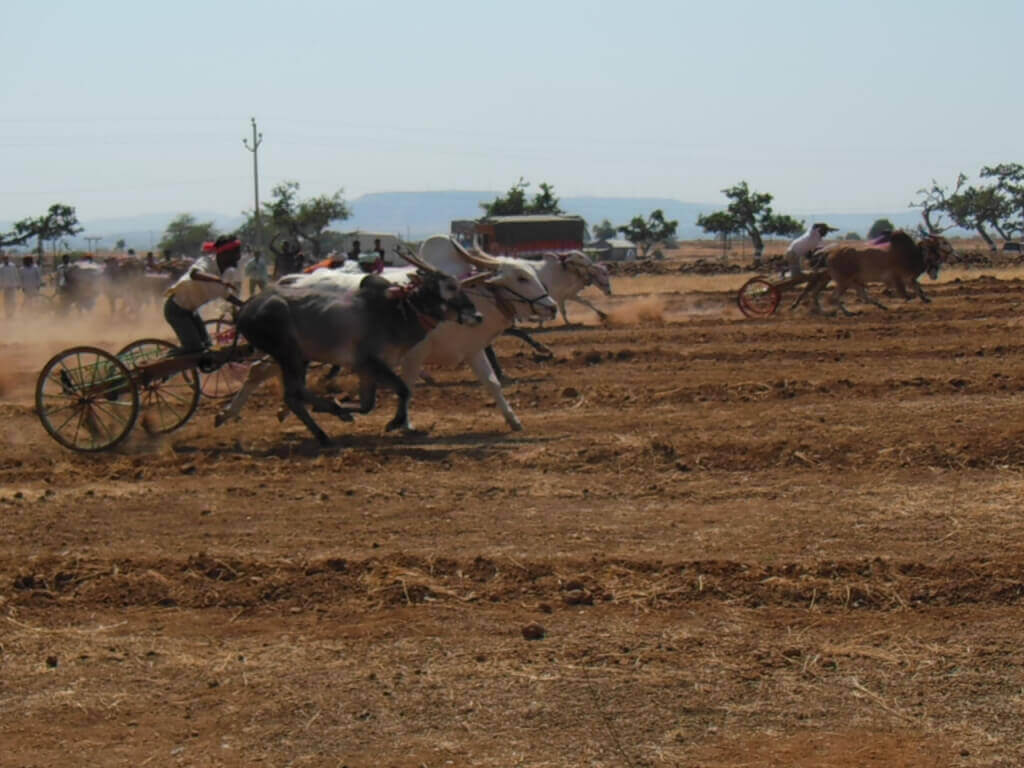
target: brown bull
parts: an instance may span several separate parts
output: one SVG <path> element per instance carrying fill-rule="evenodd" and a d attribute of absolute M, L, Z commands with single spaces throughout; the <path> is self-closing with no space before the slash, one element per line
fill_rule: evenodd
<path fill-rule="evenodd" d="M 888 308 L 867 293 L 867 283 L 883 283 L 896 295 L 906 300 L 914 298 L 907 292 L 906 283 L 913 285 L 917 296 L 924 303 L 930 302 L 917 279 L 926 271 L 933 280 L 937 278 L 940 264 L 953 254 L 953 248 L 946 239 L 938 235 L 926 235 L 917 243 L 903 231 L 895 231 L 890 237 L 888 242 L 880 244 L 840 244 L 826 250 L 826 269 L 820 277 L 811 281 L 808 287 L 813 296 L 816 310 L 821 312 L 820 295 L 830 280 L 835 284 L 833 302 L 848 316 L 852 314 L 842 302 L 842 296 L 851 287 L 856 289 L 861 299 L 883 309 Z"/>

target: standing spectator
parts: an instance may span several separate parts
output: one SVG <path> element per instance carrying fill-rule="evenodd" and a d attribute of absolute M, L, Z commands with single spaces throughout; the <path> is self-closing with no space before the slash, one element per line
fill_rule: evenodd
<path fill-rule="evenodd" d="M 248 279 L 249 289 L 249 295 L 252 296 L 263 290 L 266 286 L 268 282 L 268 272 L 266 263 L 263 260 L 261 251 L 257 250 L 254 254 L 252 260 L 245 266 L 245 274 Z"/>
<path fill-rule="evenodd" d="M 20 285 L 24 295 L 24 302 L 26 306 L 34 306 L 37 301 L 41 284 L 41 276 L 39 268 L 33 261 L 32 255 L 23 257 L 23 264 L 19 271 Z"/>
<path fill-rule="evenodd" d="M 3 291 L 5 316 L 9 319 L 13 316 L 16 308 L 17 292 L 21 285 L 17 266 L 11 262 L 9 255 L 4 254 L 0 266 L 0 287 Z"/>
<path fill-rule="evenodd" d="M 59 310 L 62 314 L 66 314 L 70 309 L 72 301 L 71 270 L 70 254 L 63 254 L 61 264 L 55 269 L 56 289 L 59 302 Z"/>

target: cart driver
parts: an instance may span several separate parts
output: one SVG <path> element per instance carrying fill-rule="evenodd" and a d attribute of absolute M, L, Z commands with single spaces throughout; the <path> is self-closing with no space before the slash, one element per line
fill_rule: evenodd
<path fill-rule="evenodd" d="M 829 233 L 838 230 L 824 223 L 819 222 L 812 225 L 807 232 L 790 243 L 786 252 L 785 257 L 789 265 L 791 277 L 798 277 L 803 274 L 802 267 L 803 261 L 821 246 L 823 240 Z"/>
<path fill-rule="evenodd" d="M 230 276 L 234 274 L 241 254 L 241 242 L 235 236 L 222 236 L 212 243 L 203 244 L 204 254 L 195 260 L 188 270 L 165 294 L 164 317 L 176 334 L 181 345 L 176 354 L 185 354 L 203 352 L 209 349 L 211 343 L 203 321 L 198 312 L 201 307 L 210 301 L 221 298 L 236 302 L 237 298 L 233 297 L 234 286 L 229 282 Z"/>

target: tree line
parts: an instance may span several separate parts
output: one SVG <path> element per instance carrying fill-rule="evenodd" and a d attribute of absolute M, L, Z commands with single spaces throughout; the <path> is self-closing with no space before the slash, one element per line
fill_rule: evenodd
<path fill-rule="evenodd" d="M 950 188 L 932 180 L 909 205 L 921 210 L 923 231 L 937 234 L 954 226 L 977 233 L 994 251 L 993 232 L 1005 242 L 1024 235 L 1024 164 L 1004 163 L 982 168 L 975 184 L 962 172 Z M 341 191 L 302 200 L 298 181 L 287 181 L 272 188 L 270 199 L 262 204 L 259 216 L 250 210 L 237 234 L 247 243 L 264 242 L 273 252 L 286 239 L 318 261 L 332 250 L 341 250 L 343 235 L 330 229 L 332 224 L 350 218 L 352 212 Z M 750 238 L 757 261 L 764 252 L 764 236 L 794 236 L 805 230 L 804 222 L 773 210 L 773 194 L 752 190 L 745 180 L 721 191 L 729 201 L 723 210 L 699 216 L 696 224 L 709 234 L 725 237 L 742 234 Z M 82 231 L 74 207 L 57 202 L 42 216 L 21 219 L 7 232 L 0 232 L 0 248 L 25 245 L 33 241 L 41 257 L 46 243 L 54 245 Z M 608 239 L 620 234 L 637 245 L 643 259 L 655 245 L 674 242 L 679 222 L 666 219 L 661 209 L 616 225 L 606 219 L 591 228 L 594 238 Z M 543 181 L 534 195 L 526 193 L 531 184 L 521 177 L 506 193 L 480 205 L 485 216 L 564 214 L 553 186 Z M 181 214 L 170 222 L 157 246 L 168 256 L 197 254 L 203 243 L 219 235 L 213 222 L 199 222 L 190 214 Z M 882 220 L 872 227 L 872 232 L 888 223 Z"/>

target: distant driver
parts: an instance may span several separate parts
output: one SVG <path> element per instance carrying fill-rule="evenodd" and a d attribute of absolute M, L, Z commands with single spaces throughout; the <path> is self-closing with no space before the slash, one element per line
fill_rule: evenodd
<path fill-rule="evenodd" d="M 790 243 L 786 252 L 785 257 L 789 264 L 791 277 L 798 277 L 803 274 L 802 267 L 803 260 L 809 256 L 821 246 L 823 240 L 829 233 L 838 230 L 823 223 L 814 223 L 807 232 Z"/>

